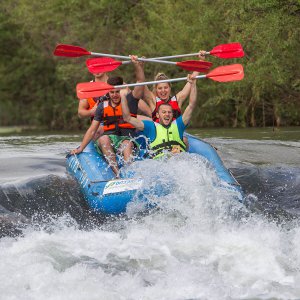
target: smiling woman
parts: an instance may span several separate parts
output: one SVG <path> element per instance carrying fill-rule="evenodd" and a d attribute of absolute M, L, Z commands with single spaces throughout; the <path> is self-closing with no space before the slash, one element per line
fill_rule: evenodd
<path fill-rule="evenodd" d="M 158 119 L 156 115 L 159 106 L 163 103 L 168 103 L 173 109 L 173 119 L 175 119 L 181 115 L 181 110 L 183 102 L 186 100 L 190 92 L 191 88 L 189 80 L 188 81 L 182 90 L 175 95 L 171 97 L 171 86 L 170 82 L 163 82 L 155 84 L 152 93 L 145 85 L 144 94 L 144 99 L 148 104 L 152 112 L 152 119 L 156 122 L 158 122 Z M 158 73 L 155 77 L 154 81 L 166 80 L 170 79 L 163 73 Z M 198 72 L 193 72 L 193 75 L 198 75 Z"/>

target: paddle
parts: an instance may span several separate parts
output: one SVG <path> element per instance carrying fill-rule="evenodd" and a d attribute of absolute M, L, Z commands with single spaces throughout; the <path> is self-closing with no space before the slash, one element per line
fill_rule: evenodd
<path fill-rule="evenodd" d="M 81 47 L 65 44 L 60 44 L 55 47 L 54 54 L 55 56 L 70 57 L 79 57 L 87 55 L 118 58 L 129 60 L 131 58 L 127 56 L 123 56 L 101 53 L 91 52 Z M 231 43 L 227 44 L 222 44 L 215 47 L 210 51 L 206 52 L 206 55 L 212 55 L 217 57 L 226 59 L 231 58 L 238 58 L 244 56 L 244 52 L 240 43 Z M 199 52 L 194 53 L 169 56 L 160 57 L 152 58 L 157 60 L 183 57 L 192 56 L 198 56 Z"/>
<path fill-rule="evenodd" d="M 130 63 L 133 61 L 117 61 L 112 58 L 108 57 L 102 58 L 89 58 L 86 62 L 88 69 L 92 74 L 108 72 L 112 71 L 117 68 L 121 65 Z M 205 61 L 193 60 L 178 62 L 167 61 L 151 59 L 137 58 L 141 61 L 154 62 L 169 64 L 176 65 L 185 70 L 192 71 L 196 71 L 200 72 L 207 73 L 212 65 L 212 63 Z"/>
<path fill-rule="evenodd" d="M 78 99 L 84 99 L 94 97 L 98 97 L 104 95 L 110 91 L 116 89 L 120 89 L 130 87 L 148 85 L 169 82 L 175 82 L 187 80 L 187 77 L 183 77 L 181 78 L 170 79 L 155 81 L 145 82 L 129 84 L 113 86 L 108 84 L 104 82 L 91 82 L 79 83 L 76 88 Z M 199 79 L 202 78 L 208 78 L 220 82 L 225 82 L 242 80 L 244 76 L 243 66 L 239 64 L 235 64 L 231 65 L 218 67 L 213 70 L 205 75 L 199 75 L 195 77 Z"/>
<path fill-rule="evenodd" d="M 222 44 L 215 47 L 210 51 L 206 51 L 205 55 L 211 55 L 220 58 L 226 59 L 235 58 L 239 58 L 244 56 L 244 52 L 242 47 L 240 43 L 231 43 L 229 44 Z M 198 56 L 200 52 L 196 52 L 196 53 L 185 54 L 169 56 L 159 57 L 154 58 L 156 59 L 168 59 L 193 56 Z"/>

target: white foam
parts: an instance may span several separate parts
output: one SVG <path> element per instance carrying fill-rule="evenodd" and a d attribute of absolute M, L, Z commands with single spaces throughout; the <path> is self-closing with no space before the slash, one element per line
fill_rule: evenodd
<path fill-rule="evenodd" d="M 177 156 L 165 162 L 151 161 L 138 162 L 134 166 L 135 172 L 150 184 L 159 175 L 162 184 L 173 181 L 171 194 L 157 199 L 160 209 L 141 217 L 123 218 L 104 223 L 102 227 L 87 231 L 80 231 L 74 222 L 66 216 L 52 222 L 52 228 L 35 230 L 33 226 L 24 231 L 24 236 L 16 239 L 5 237 L 0 242 L 0 295 L 5 295 L 6 299 L 19 299 L 21 294 L 23 299 L 207 299 L 264 299 L 268 298 L 295 299 L 300 297 L 300 227 L 294 223 L 289 229 L 285 229 L 259 216 L 248 214 L 244 207 L 232 198 L 230 191 L 225 191 L 216 185 L 217 178 L 205 161 L 196 156 L 183 154 L 180 160 Z"/>

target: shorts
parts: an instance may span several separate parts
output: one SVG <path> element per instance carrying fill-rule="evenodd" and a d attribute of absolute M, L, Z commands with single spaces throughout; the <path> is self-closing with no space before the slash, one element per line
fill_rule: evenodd
<path fill-rule="evenodd" d="M 128 136 L 121 136 L 115 135 L 111 134 L 113 135 L 108 135 L 111 141 L 111 143 L 115 153 L 117 153 L 122 142 L 126 140 L 133 142 L 134 146 L 134 150 L 136 153 L 139 148 L 139 145 L 135 140 Z M 103 154 L 98 144 L 98 141 L 95 141 L 94 145 L 98 153 L 102 155 Z"/>

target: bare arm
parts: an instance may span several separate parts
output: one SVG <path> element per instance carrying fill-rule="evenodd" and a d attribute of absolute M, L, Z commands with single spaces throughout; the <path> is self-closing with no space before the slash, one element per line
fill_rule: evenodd
<path fill-rule="evenodd" d="M 81 153 L 92 139 L 98 128 L 99 128 L 100 122 L 98 121 L 93 120 L 89 128 L 85 134 L 81 143 L 80 147 L 71 151 L 71 154 L 76 154 Z"/>
<path fill-rule="evenodd" d="M 97 108 L 97 104 L 91 109 L 89 111 L 89 104 L 87 99 L 83 99 L 79 101 L 78 108 L 78 116 L 81 118 L 86 118 L 94 116 L 95 112 Z"/>
<path fill-rule="evenodd" d="M 138 57 L 133 55 L 131 56 L 130 56 L 135 68 L 136 81 L 139 82 L 143 82 L 145 81 L 144 68 L 143 62 L 138 60 L 137 61 Z M 144 91 L 144 86 L 135 86 L 132 92 L 133 96 L 138 99 L 142 98 Z"/>
<path fill-rule="evenodd" d="M 189 81 L 188 81 L 182 90 L 176 94 L 176 96 L 178 103 L 180 110 L 182 106 L 184 101 L 186 100 L 191 91 L 191 85 Z M 199 75 L 199 72 L 194 72 L 190 75 L 193 76 L 193 77 Z"/>
<path fill-rule="evenodd" d="M 152 93 L 154 92 L 151 92 L 147 86 L 144 86 L 144 91 L 143 100 L 147 103 L 150 108 L 152 114 L 152 110 L 153 112 L 156 106 L 155 97 L 156 96 Z"/>
<path fill-rule="evenodd" d="M 149 108 L 150 112 L 149 116 L 151 116 L 151 114 L 155 107 L 155 98 L 153 94 L 148 88 L 147 86 L 136 86 L 133 91 L 133 96 L 138 99 L 144 98 L 143 99 L 147 104 Z M 144 67 L 144 62 L 138 61 L 138 57 L 136 56 L 131 56 L 131 59 L 134 64 L 136 77 L 137 82 L 144 82 L 145 80 Z"/>
<path fill-rule="evenodd" d="M 181 108 L 183 103 L 187 98 L 190 93 L 191 89 L 191 88 L 189 81 L 179 93 L 178 92 L 176 96 L 178 103 L 180 110 Z M 206 51 L 204 50 L 200 50 L 199 52 L 199 56 L 200 60 L 205 60 L 205 55 Z M 199 75 L 199 72 L 194 71 L 191 75 L 193 77 Z"/>
<path fill-rule="evenodd" d="M 129 123 L 135 127 L 135 128 L 139 130 L 143 130 L 144 128 L 144 123 L 136 118 L 131 116 L 130 113 L 126 97 L 126 93 L 122 93 L 121 91 L 121 95 L 122 111 L 124 121 Z"/>
<path fill-rule="evenodd" d="M 152 118 L 152 112 L 150 108 L 147 103 L 143 100 L 140 99 L 138 103 L 138 107 L 141 112 L 146 116 L 147 116 L 152 119 L 151 116 Z"/>
<path fill-rule="evenodd" d="M 197 90 L 196 79 L 191 75 L 187 76 L 189 77 L 191 87 L 189 100 L 189 104 L 182 115 L 182 119 L 184 124 L 186 125 L 190 122 L 192 115 L 194 108 L 195 110 L 197 99 Z"/>

